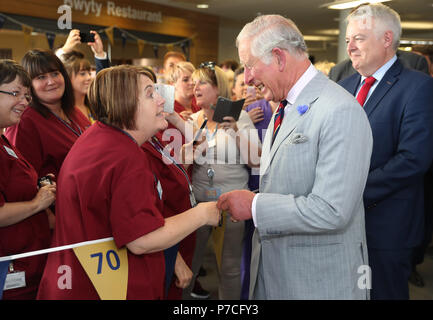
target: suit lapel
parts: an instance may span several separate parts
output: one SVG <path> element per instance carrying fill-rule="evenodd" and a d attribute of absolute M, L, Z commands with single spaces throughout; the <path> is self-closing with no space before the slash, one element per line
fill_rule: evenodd
<path fill-rule="evenodd" d="M 397 60 L 386 73 L 364 106 L 365 111 L 370 118 L 371 113 L 378 107 L 380 102 L 385 95 L 392 87 L 398 80 L 398 74 L 401 74 L 402 66 L 399 60 Z"/>
<path fill-rule="evenodd" d="M 261 176 L 265 174 L 273 158 L 280 146 L 291 133 L 293 133 L 297 125 L 311 110 L 314 103 L 319 96 L 324 86 L 328 80 L 323 74 L 319 72 L 302 91 L 292 106 L 290 106 L 285 115 L 278 133 L 272 146 L 271 143 L 272 129 L 268 130 L 273 127 L 275 112 L 269 125 L 263 146 L 262 159 L 260 171 Z M 297 107 L 301 105 L 306 105 L 309 107 L 306 113 L 302 115 L 298 112 Z"/>

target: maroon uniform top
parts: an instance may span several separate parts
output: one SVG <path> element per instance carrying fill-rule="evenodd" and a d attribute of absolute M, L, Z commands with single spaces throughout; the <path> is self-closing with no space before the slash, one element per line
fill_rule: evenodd
<path fill-rule="evenodd" d="M 21 152 L 24 156 L 32 165 L 35 169 L 39 177 L 43 177 L 49 173 L 53 173 L 57 177 L 64 159 L 72 146 L 82 132 L 90 126 L 90 122 L 78 109 L 74 109 L 71 117 L 72 123 L 68 125 L 50 112 L 46 119 L 32 107 L 28 107 L 23 113 L 19 123 L 6 129 L 5 135 Z"/>
<path fill-rule="evenodd" d="M 18 150 L 2 135 L 0 139 L 0 207 L 7 203 L 29 201 L 33 199 L 37 193 L 37 174 L 33 167 L 27 162 Z M 28 252 L 48 248 L 50 244 L 50 232 L 47 214 L 44 210 L 27 218 L 20 222 L 6 227 L 0 227 L 0 256 L 5 256 Z M 35 299 L 39 284 L 45 264 L 46 259 L 46 255 L 40 255 L 13 261 L 15 271 L 25 271 L 26 287 L 8 290 L 3 292 L 3 299 Z"/>
<path fill-rule="evenodd" d="M 133 139 L 123 132 L 110 126 L 96 122 L 80 137 L 71 149 L 64 162 L 57 182 L 56 223 L 53 245 L 59 246 L 110 237 L 114 237 L 115 244 L 119 248 L 163 226 L 164 220 L 161 214 L 162 202 L 158 190 L 158 180 L 152 171 L 146 155 Z M 99 299 L 97 292 L 71 249 L 49 254 L 37 299 Z M 128 276 L 127 299 L 163 299 L 163 293 L 165 269 L 163 252 L 139 255 L 135 255 L 128 251 Z M 71 267 L 72 281 L 72 289 L 59 289 L 57 282 L 59 277 L 58 268 L 63 265 Z"/>
<path fill-rule="evenodd" d="M 147 142 L 141 146 L 149 155 L 149 159 L 153 170 L 157 175 L 161 183 L 163 194 L 162 198 L 164 206 L 162 213 L 165 218 L 184 212 L 192 207 L 190 199 L 190 180 L 185 175 L 189 175 L 182 165 L 177 165 L 174 163 L 169 164 L 169 159 L 162 155 L 157 149 L 164 148 L 165 144 L 159 139 L 162 133 L 158 133 L 156 139 L 152 139 L 152 143 Z M 193 232 L 181 241 L 179 247 L 179 251 L 188 266 L 191 268 L 195 245 L 196 233 Z M 168 294 L 168 299 L 182 299 L 182 289 L 177 287 L 174 283 L 176 279 L 173 275 Z"/>

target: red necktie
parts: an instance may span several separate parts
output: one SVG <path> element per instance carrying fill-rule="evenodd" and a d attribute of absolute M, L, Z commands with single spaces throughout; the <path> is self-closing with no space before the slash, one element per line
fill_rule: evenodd
<path fill-rule="evenodd" d="M 365 79 L 364 83 L 359 92 L 356 98 L 362 107 L 363 106 L 367 97 L 369 91 L 371 87 L 376 80 L 374 77 L 370 76 Z"/>
<path fill-rule="evenodd" d="M 276 115 L 274 121 L 274 126 L 272 140 L 272 145 L 278 132 L 280 128 L 284 115 L 284 109 L 287 104 L 287 100 L 284 100 L 280 102 L 278 109 L 277 108 Z"/>

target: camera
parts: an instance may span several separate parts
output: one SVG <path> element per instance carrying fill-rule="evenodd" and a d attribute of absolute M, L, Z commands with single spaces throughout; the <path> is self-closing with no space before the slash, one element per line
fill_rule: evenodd
<path fill-rule="evenodd" d="M 80 32 L 80 38 L 82 43 L 95 42 L 95 35 L 92 33 L 88 33 Z"/>
<path fill-rule="evenodd" d="M 40 178 L 37 183 L 39 188 L 40 188 L 48 184 L 53 184 L 51 177 L 47 176 L 43 176 L 45 177 Z"/>

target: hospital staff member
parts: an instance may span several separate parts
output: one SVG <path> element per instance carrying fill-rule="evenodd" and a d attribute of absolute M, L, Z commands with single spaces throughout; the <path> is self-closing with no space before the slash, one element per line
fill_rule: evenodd
<path fill-rule="evenodd" d="M 0 257 L 48 248 L 50 244 L 50 234 L 47 214 L 45 209 L 55 201 L 56 183 L 46 185 L 38 190 L 37 183 L 37 173 L 31 165 L 22 155 L 16 147 L 2 134 L 0 140 Z M 19 122 L 22 114 L 31 100 L 30 89 L 31 81 L 25 70 L 13 60 L 0 60 L 0 133 L 7 127 L 14 125 Z M 35 299 L 46 259 L 45 254 L 11 261 L 9 265 L 9 274 L 13 274 L 16 280 L 15 286 L 11 286 L 10 277 L 6 278 L 6 287 L 11 287 L 3 292 L 3 299 L 24 299 L 28 300 Z"/>
<path fill-rule="evenodd" d="M 119 66 L 99 71 L 89 90 L 89 98 L 93 115 L 98 121 L 89 128 L 75 143 L 64 162 L 58 180 L 59 189 L 57 201 L 56 224 L 54 242 L 55 246 L 112 237 L 117 247 L 127 249 L 128 268 L 127 299 L 162 299 L 164 295 L 165 260 L 162 250 L 172 246 L 203 225 L 217 225 L 219 221 L 219 213 L 214 202 L 208 202 L 166 219 L 161 215 L 163 190 L 157 173 L 152 170 L 147 154 L 139 147 L 157 132 L 168 126 L 163 111 L 164 100 L 155 90 L 150 73 L 141 67 Z M 99 299 L 96 291 L 71 249 L 50 254 L 41 283 L 38 299 Z M 63 290 L 58 287 L 58 268 L 62 265 L 70 266 L 72 276 L 70 289 Z"/>

